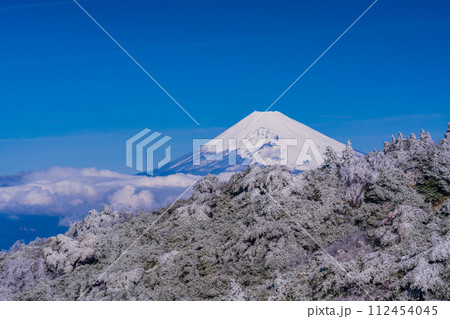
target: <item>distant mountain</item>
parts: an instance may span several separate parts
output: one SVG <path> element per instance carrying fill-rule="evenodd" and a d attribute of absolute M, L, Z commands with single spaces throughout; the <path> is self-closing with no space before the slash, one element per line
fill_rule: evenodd
<path fill-rule="evenodd" d="M 197 148 L 197 150 L 173 160 L 155 173 L 159 175 L 167 175 L 177 173 L 188 173 L 197 175 L 216 174 L 224 172 L 233 172 L 246 169 L 250 165 L 260 166 L 271 165 L 286 165 L 291 171 L 298 171 L 316 168 L 323 162 L 325 151 L 330 146 L 339 156 L 345 148 L 345 145 L 301 123 L 290 118 L 279 112 L 259 112 L 255 111 L 209 142 Z M 358 157 L 364 154 L 356 153 Z"/>

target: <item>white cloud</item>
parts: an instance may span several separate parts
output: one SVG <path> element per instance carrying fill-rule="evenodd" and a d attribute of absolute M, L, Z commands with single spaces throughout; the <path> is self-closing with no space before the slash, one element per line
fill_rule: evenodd
<path fill-rule="evenodd" d="M 6 185 L 0 188 L 0 213 L 11 215 L 28 215 L 35 214 L 60 216 L 64 223 L 80 219 L 91 209 L 101 209 L 104 204 L 108 204 L 117 209 L 124 210 L 149 210 L 167 205 L 177 198 L 183 191 L 195 181 L 196 176 L 183 174 L 178 174 L 161 177 L 136 176 L 123 174 L 107 170 L 98 170 L 94 168 L 69 168 L 55 167 L 45 171 L 39 171 L 18 175 L 13 178 L 9 177 L 0 177 L 0 186 L 4 180 Z"/>
<path fill-rule="evenodd" d="M 134 210 L 139 209 L 144 209 L 148 207 L 151 207 L 154 202 L 153 198 L 153 194 L 147 190 L 137 191 L 135 187 L 131 185 L 126 185 L 121 189 L 117 191 L 108 198 L 111 206 L 121 210 L 126 209 L 130 209 Z"/>

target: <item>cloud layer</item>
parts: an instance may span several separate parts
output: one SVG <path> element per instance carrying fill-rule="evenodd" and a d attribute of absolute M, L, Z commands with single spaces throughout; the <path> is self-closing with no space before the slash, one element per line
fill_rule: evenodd
<path fill-rule="evenodd" d="M 61 223 L 66 225 L 70 222 L 84 217 L 90 209 L 101 209 L 103 205 L 108 204 L 117 209 L 124 210 L 149 210 L 169 204 L 174 200 L 188 187 L 196 180 L 196 176 L 182 174 L 178 174 L 162 177 L 135 176 L 122 174 L 107 170 L 98 170 L 94 168 L 67 168 L 55 167 L 48 170 L 0 177 L 0 213 L 11 215 L 55 215 L 61 217 Z"/>

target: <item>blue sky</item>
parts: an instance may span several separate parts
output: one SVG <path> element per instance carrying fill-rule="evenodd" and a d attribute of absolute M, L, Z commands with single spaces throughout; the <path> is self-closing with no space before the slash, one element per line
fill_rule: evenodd
<path fill-rule="evenodd" d="M 229 127 L 254 110 L 264 110 L 372 1 L 161 1 L 115 1 L 87 0 L 79 2 L 200 122 L 202 129 Z M 72 1 L 15 1 L 3 1 L 0 10 L 0 35 L 3 41 L 0 56 L 0 102 L 2 106 L 0 121 L 0 148 L 6 148 L 4 140 L 14 140 L 18 145 L 23 140 L 67 137 L 67 143 L 72 143 L 71 136 L 90 135 L 95 139 L 105 132 L 134 132 L 145 127 L 161 131 L 194 130 L 198 128 Z M 422 127 L 437 135 L 442 135 L 448 120 L 450 55 L 450 4 L 445 1 L 388 1 L 380 0 L 283 99 L 272 108 L 340 140 L 352 139 L 356 147 L 366 151 L 378 146 L 395 131 L 416 132 Z M 2 151 L 1 174 L 33 167 L 12 165 L 23 156 L 19 150 Z M 75 138 L 72 146 L 73 152 L 86 153 L 83 143 L 77 143 Z M 112 158 L 110 163 L 100 163 L 106 168 L 118 166 Z M 50 151 L 49 164 L 53 165 L 53 155 Z"/>
<path fill-rule="evenodd" d="M 122 151 L 124 138 L 145 127 L 165 132 L 207 130 L 211 136 L 232 125 L 253 111 L 265 109 L 356 17 L 370 5 L 371 1 L 353 0 L 331 1 L 119 1 L 87 0 L 79 2 L 201 123 L 198 127 L 71 1 L 15 1 L 2 1 L 0 8 L 0 34 L 2 41 L 0 56 L 0 102 L 2 106 L 0 125 L 1 174 L 58 165 L 54 152 L 63 137 L 66 152 L 58 152 L 61 165 L 92 166 L 125 170 L 122 157 L 105 160 L 100 152 L 117 155 Z M 368 152 L 400 129 L 406 133 L 419 131 L 422 126 L 437 138 L 444 133 L 449 111 L 450 4 L 445 1 L 380 1 L 273 108 L 330 136 L 342 140 L 351 139 L 357 148 Z M 105 133 L 118 136 L 107 143 L 102 142 Z M 39 165 L 23 159 L 31 156 L 38 157 Z M 88 164 L 84 156 L 73 155 L 95 153 Z M 183 132 L 178 140 L 180 144 L 188 144 Z M 91 143 L 79 143 L 80 136 L 88 139 Z"/>
<path fill-rule="evenodd" d="M 0 36 L 2 43 L 0 54 L 0 176 L 27 170 L 47 169 L 54 166 L 93 167 L 127 173 L 134 173 L 124 165 L 124 144 L 126 139 L 146 127 L 173 136 L 174 156 L 191 150 L 191 137 L 212 138 L 255 110 L 264 110 L 371 4 L 372 0 L 260 1 L 209 1 L 79 0 L 82 5 L 200 122 L 199 127 L 185 114 L 70 0 L 3 0 L 0 5 Z M 356 149 L 368 152 L 398 131 L 408 134 L 424 128 L 436 139 L 441 138 L 450 119 L 449 75 L 450 71 L 450 3 L 446 1 L 380 0 L 273 108 L 339 141 L 351 140 Z"/>

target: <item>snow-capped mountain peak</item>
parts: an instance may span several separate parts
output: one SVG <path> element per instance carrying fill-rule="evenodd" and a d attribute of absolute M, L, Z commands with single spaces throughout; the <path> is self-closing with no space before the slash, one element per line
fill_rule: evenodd
<path fill-rule="evenodd" d="M 214 139 L 203 145 L 199 145 L 196 151 L 194 145 L 194 152 L 178 158 L 165 166 L 160 173 L 165 174 L 179 172 L 197 174 L 218 173 L 222 172 L 244 170 L 249 164 L 256 165 L 286 165 L 293 170 L 303 170 L 318 167 L 323 161 L 326 148 L 331 146 L 339 156 L 345 148 L 345 144 L 332 139 L 317 131 L 276 111 L 272 112 L 259 112 L 255 111 L 225 131 Z"/>

